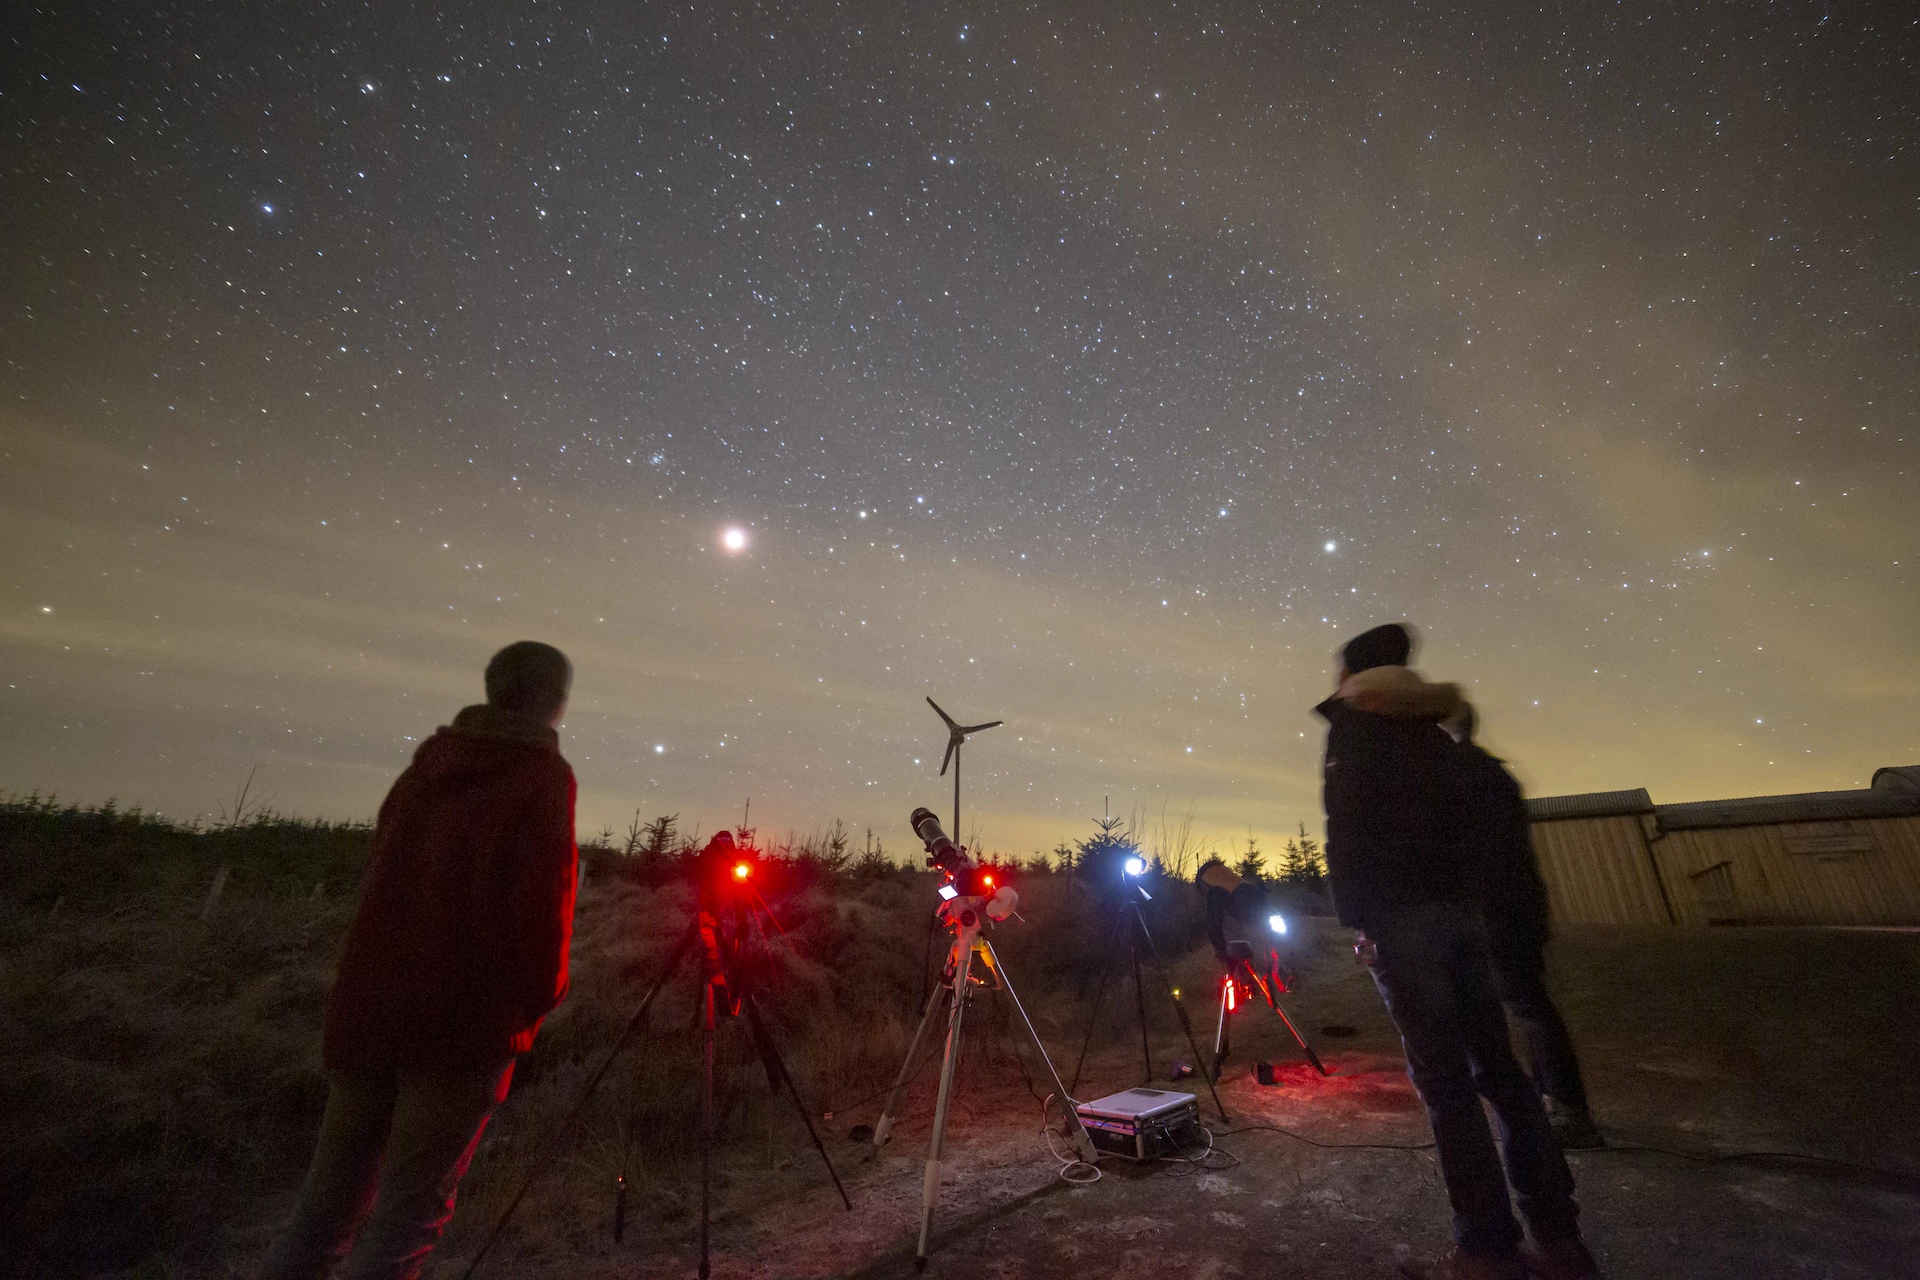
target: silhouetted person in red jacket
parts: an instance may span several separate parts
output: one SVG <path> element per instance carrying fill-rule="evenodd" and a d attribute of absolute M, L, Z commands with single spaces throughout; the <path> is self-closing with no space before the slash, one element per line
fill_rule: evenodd
<path fill-rule="evenodd" d="M 524 640 L 499 651 L 486 667 L 486 704 L 469 706 L 422 744 L 380 808 L 359 905 L 326 1008 L 323 1053 L 330 1091 L 316 1148 L 293 1221 L 268 1255 L 262 1274 L 272 1280 L 318 1280 L 346 1257 L 351 1280 L 417 1276 L 453 1212 L 455 1193 L 492 1111 L 506 1096 L 515 1060 L 565 993 L 577 860 L 574 832 L 575 781 L 556 738 L 571 683 L 570 661 L 552 646 Z"/>

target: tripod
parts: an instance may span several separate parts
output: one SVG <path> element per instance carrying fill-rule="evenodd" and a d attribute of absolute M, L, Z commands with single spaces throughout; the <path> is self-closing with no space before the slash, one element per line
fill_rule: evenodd
<path fill-rule="evenodd" d="M 1124 931 L 1134 988 L 1137 1021 L 1140 1030 L 1145 1072 L 1144 1082 L 1151 1084 L 1154 1079 L 1146 1018 L 1140 947 L 1142 941 L 1161 985 L 1167 991 L 1196 1062 L 1200 1059 L 1197 1042 L 1184 1004 L 1174 991 L 1137 901 L 1130 895 L 1137 893 L 1144 899 L 1146 895 L 1143 886 L 1129 885 L 1129 899 L 1123 902 L 1116 916 L 1116 932 Z M 1111 974 L 1110 968 L 1103 968 L 1087 1030 L 1073 1078 L 1073 1087 L 1077 1089 Z M 1208 1088 L 1223 1123 L 1229 1119 L 1214 1085 L 1214 1076 L 1207 1079 Z"/>
<path fill-rule="evenodd" d="M 698 1276 L 703 1280 L 711 1276 L 710 1239 L 712 1152 L 715 1137 L 714 1074 L 718 1023 L 721 1017 L 738 1017 L 744 1020 L 773 1092 L 787 1092 L 848 1211 L 853 1207 L 812 1122 L 810 1111 L 773 1041 L 752 991 L 753 968 L 743 954 L 749 934 L 745 883 L 732 885 L 733 929 L 730 937 L 722 927 L 712 876 L 702 877 L 697 909 L 642 1002 L 550 1140 L 547 1149 L 462 1275 L 470 1280 L 532 1186 L 546 1171 L 559 1151 L 557 1138 L 571 1128 L 613 1063 L 645 1024 L 653 1003 L 696 945 L 701 984 L 696 1014 L 702 1037 L 701 1183 Z M 617 1185 L 613 1233 L 616 1241 L 623 1239 L 627 1185 L 623 1173 Z M 733 868 L 733 880 L 744 883 L 751 869 L 744 861 Z"/>
<path fill-rule="evenodd" d="M 1097 1153 L 1031 1022 L 990 943 L 983 937 L 986 897 L 955 897 L 942 904 L 939 914 L 954 934 L 939 987 L 928 1000 L 905 1060 L 872 1136 L 872 1157 L 887 1143 L 922 1047 L 937 1021 L 946 1019 L 947 1033 L 924 1182 L 920 1228 L 915 1257 L 916 1268 L 925 1269 L 932 1221 L 943 1170 L 941 1158 L 955 1071 L 961 1052 L 963 1018 L 972 995 L 976 957 L 985 983 L 988 979 L 1007 994 L 1043 1066 L 1070 1125 L 1070 1139 L 1081 1160 L 1091 1165 Z"/>
<path fill-rule="evenodd" d="M 1228 942 L 1223 957 L 1228 969 L 1221 987 L 1221 1004 L 1214 1051 L 1209 1076 L 1210 1081 L 1218 1081 L 1230 1049 L 1228 1015 L 1235 1011 L 1241 993 L 1257 991 L 1287 1028 L 1311 1065 L 1323 1077 L 1329 1074 L 1317 1055 L 1276 998 L 1288 989 L 1280 974 L 1277 954 L 1269 950 L 1269 970 L 1264 978 L 1253 969 L 1251 962 L 1252 948 L 1249 942 L 1237 939 Z"/>

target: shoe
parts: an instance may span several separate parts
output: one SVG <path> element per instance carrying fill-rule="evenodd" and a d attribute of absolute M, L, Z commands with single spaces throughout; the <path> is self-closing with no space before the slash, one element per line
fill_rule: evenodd
<path fill-rule="evenodd" d="M 1517 1249 L 1501 1252 L 1470 1251 L 1455 1247 L 1434 1261 L 1402 1263 L 1399 1269 L 1405 1280 L 1526 1280 L 1526 1270 Z"/>
<path fill-rule="evenodd" d="M 1596 1261 L 1578 1236 L 1536 1242 L 1529 1247 L 1523 1247 L 1521 1251 L 1525 1275 L 1540 1280 L 1599 1280 L 1600 1274 Z"/>
<path fill-rule="evenodd" d="M 1563 1150 L 1583 1150 L 1604 1148 L 1607 1142 L 1588 1111 L 1556 1108 L 1550 1115 L 1550 1123 L 1553 1133 Z"/>

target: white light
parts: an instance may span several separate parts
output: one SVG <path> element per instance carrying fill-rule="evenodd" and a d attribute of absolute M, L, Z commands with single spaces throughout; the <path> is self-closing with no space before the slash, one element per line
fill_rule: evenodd
<path fill-rule="evenodd" d="M 723 544 L 728 551 L 737 553 L 745 549 L 748 540 L 745 531 L 737 527 L 726 529 L 722 537 Z"/>
<path fill-rule="evenodd" d="M 1286 923 L 1282 915 L 1274 914 L 1269 917 L 1268 922 L 1271 930 L 1277 934 L 1285 934 L 1287 930 Z"/>
<path fill-rule="evenodd" d="M 270 214 L 274 213 L 274 207 L 270 204 L 263 204 L 262 208 L 265 213 Z"/>
<path fill-rule="evenodd" d="M 655 744 L 654 748 L 655 754 L 664 754 L 665 749 L 664 744 Z"/>
<path fill-rule="evenodd" d="M 1128 857 L 1122 866 L 1127 875 L 1136 877 L 1144 873 L 1146 869 L 1146 864 L 1143 859 L 1136 855 Z"/>
<path fill-rule="evenodd" d="M 1337 542 L 1330 540 L 1324 544 L 1324 549 L 1327 553 L 1331 553 L 1337 551 Z"/>
<path fill-rule="evenodd" d="M 958 896 L 958 891 L 954 886 L 947 884 L 939 887 L 938 892 L 940 897 L 945 900 L 951 900 Z"/>

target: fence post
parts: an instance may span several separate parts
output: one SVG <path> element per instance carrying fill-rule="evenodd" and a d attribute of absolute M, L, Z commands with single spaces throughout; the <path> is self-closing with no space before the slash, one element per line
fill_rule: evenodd
<path fill-rule="evenodd" d="M 200 913 L 200 918 L 204 921 L 210 921 L 215 913 L 230 872 L 230 866 L 222 865 L 217 871 Z"/>

